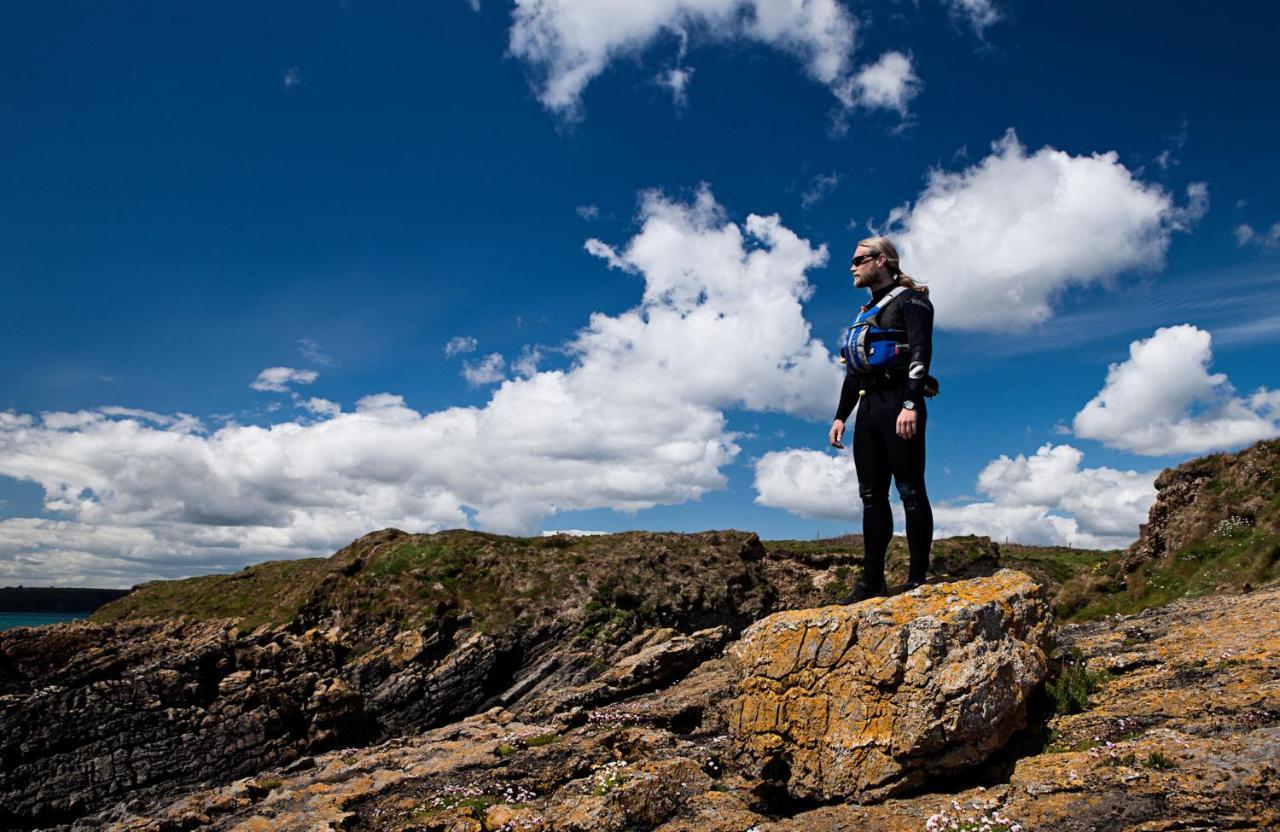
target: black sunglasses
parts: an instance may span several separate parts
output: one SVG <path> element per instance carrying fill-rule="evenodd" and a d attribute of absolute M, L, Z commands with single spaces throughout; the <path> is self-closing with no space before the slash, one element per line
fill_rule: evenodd
<path fill-rule="evenodd" d="M 864 262 L 878 258 L 880 254 L 865 254 L 863 255 L 852 257 L 852 265 L 856 267 L 860 265 Z"/>

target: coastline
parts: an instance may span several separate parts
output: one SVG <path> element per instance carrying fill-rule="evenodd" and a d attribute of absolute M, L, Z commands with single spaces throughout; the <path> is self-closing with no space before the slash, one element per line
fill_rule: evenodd
<path fill-rule="evenodd" d="M 87 618 L 91 613 L 87 611 L 79 612 L 62 612 L 52 613 L 5 611 L 0 611 L 0 631 L 21 627 L 34 627 L 60 623 Z"/>

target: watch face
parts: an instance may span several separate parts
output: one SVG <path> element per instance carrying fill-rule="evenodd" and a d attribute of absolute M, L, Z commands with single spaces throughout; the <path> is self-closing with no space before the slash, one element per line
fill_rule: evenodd
<path fill-rule="evenodd" d="M 903 408 L 909 410 L 914 410 L 915 406 L 914 402 L 910 401 L 903 402 Z"/>

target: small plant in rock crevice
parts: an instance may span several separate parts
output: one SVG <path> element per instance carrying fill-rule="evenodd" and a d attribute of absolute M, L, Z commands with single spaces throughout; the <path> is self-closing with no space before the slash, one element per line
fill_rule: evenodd
<path fill-rule="evenodd" d="M 945 810 L 928 817 L 924 828 L 926 832 L 1024 832 L 1023 826 L 1002 814 L 1000 810 L 989 807 L 980 813 L 976 807 L 966 810 L 956 801 L 952 801 L 950 813 Z"/>
<path fill-rule="evenodd" d="M 547 733 L 534 736 L 530 738 L 526 741 L 526 745 L 531 748 L 541 747 L 555 743 L 561 739 L 559 735 L 554 733 Z"/>
<path fill-rule="evenodd" d="M 1073 648 L 1069 656 L 1063 662 L 1057 676 L 1046 685 L 1046 691 L 1054 702 L 1056 714 L 1080 713 L 1088 709 L 1090 695 L 1096 691 L 1108 674 L 1101 671 L 1090 671 L 1082 654 L 1078 649 Z"/>
<path fill-rule="evenodd" d="M 626 761 L 614 761 L 600 766 L 592 776 L 590 792 L 593 796 L 602 797 L 610 793 L 624 782 L 627 778 L 627 774 L 624 769 L 629 765 Z"/>

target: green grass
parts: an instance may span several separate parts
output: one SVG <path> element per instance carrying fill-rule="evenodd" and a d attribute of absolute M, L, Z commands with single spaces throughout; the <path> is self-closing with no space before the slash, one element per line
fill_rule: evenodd
<path fill-rule="evenodd" d="M 1081 609 L 1073 618 L 1080 620 L 1092 620 L 1115 614 L 1133 614 L 1149 608 L 1162 606 L 1178 599 L 1204 596 L 1222 588 L 1237 589 L 1245 583 L 1260 585 L 1280 577 L 1280 535 L 1249 526 L 1248 531 L 1220 537 L 1210 536 L 1154 562 L 1145 564 L 1127 577 L 1128 589 L 1099 597 Z"/>
<path fill-rule="evenodd" d="M 552 733 L 547 733 L 535 736 L 527 740 L 526 745 L 531 748 L 550 745 L 558 742 L 561 738 L 558 734 Z"/>
<path fill-rule="evenodd" d="M 1056 713 L 1061 714 L 1079 713 L 1088 709 L 1090 696 L 1108 676 L 1105 672 L 1088 670 L 1083 654 L 1075 648 L 1062 664 L 1056 677 L 1046 685 L 1046 691 L 1054 703 Z"/>
<path fill-rule="evenodd" d="M 824 586 L 825 595 L 833 602 L 837 602 L 850 594 L 854 585 L 854 570 L 847 566 L 840 566 L 835 569 L 835 579 Z"/>
<path fill-rule="evenodd" d="M 462 566 L 454 550 L 446 544 L 438 541 L 429 540 L 424 542 L 408 542 L 395 547 L 374 560 L 368 570 L 370 576 L 383 580 L 399 579 L 406 573 L 421 575 L 425 574 L 442 561 L 447 564 L 443 571 L 456 575 L 460 571 Z"/>
<path fill-rule="evenodd" d="M 297 560 L 264 562 L 229 575 L 210 575 L 172 581 L 158 581 L 145 584 L 129 594 L 100 608 L 89 619 L 98 622 L 103 622 L 146 617 L 169 618 L 187 615 L 202 619 L 219 618 L 243 618 L 243 626 L 250 628 L 269 623 L 281 623 L 291 620 L 325 574 L 324 559 L 310 558 Z"/>

